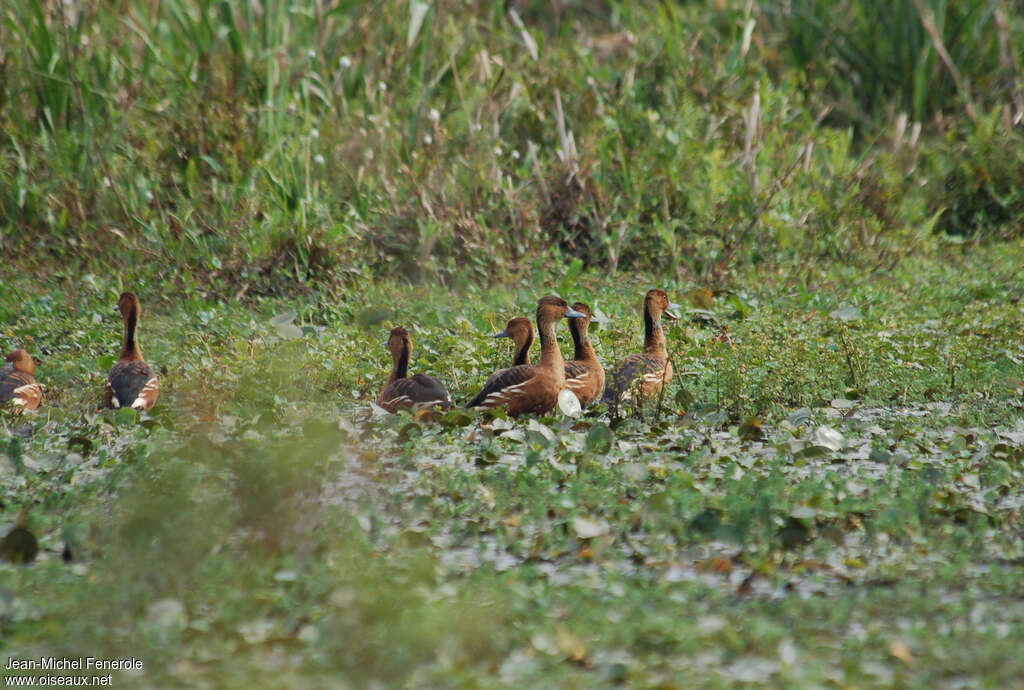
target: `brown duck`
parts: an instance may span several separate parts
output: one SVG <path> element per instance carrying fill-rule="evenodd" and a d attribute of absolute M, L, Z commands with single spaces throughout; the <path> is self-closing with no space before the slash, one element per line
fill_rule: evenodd
<path fill-rule="evenodd" d="M 119 359 L 109 373 L 106 385 L 107 406 L 114 408 L 129 407 L 142 411 L 151 409 L 157 400 L 159 393 L 158 377 L 144 360 L 137 341 L 137 330 L 140 311 L 139 299 L 133 292 L 125 292 L 120 295 L 117 307 L 121 314 L 124 324 L 124 333 L 121 353 Z"/>
<path fill-rule="evenodd" d="M 25 349 L 16 349 L 5 357 L 6 365 L 0 371 L 0 404 L 8 404 L 16 406 L 23 410 L 33 410 L 38 408 L 42 400 L 42 388 L 34 378 L 35 365 L 33 359 Z"/>
<path fill-rule="evenodd" d="M 629 355 L 622 360 L 610 377 L 601 401 L 610 405 L 630 400 L 635 389 L 639 389 L 642 398 L 648 398 L 659 392 L 665 383 L 671 380 L 673 373 L 671 362 L 668 361 L 665 339 L 661 324 L 662 314 L 673 320 L 679 319 L 675 312 L 680 307 L 670 302 L 665 291 L 658 289 L 651 289 L 645 295 L 643 319 L 645 336 L 643 352 Z"/>
<path fill-rule="evenodd" d="M 567 302 L 559 297 L 547 296 L 539 300 L 537 309 L 536 318 L 541 345 L 541 360 L 539 365 L 517 365 L 492 375 L 479 393 L 467 404 L 466 408 L 481 407 L 487 408 L 505 406 L 510 416 L 516 417 L 528 413 L 546 413 L 553 409 L 557 402 L 559 393 L 565 386 L 565 374 L 564 361 L 555 336 L 555 326 L 560 319 L 567 317 L 574 319 L 584 318 L 584 314 L 570 308 Z"/>
<path fill-rule="evenodd" d="M 491 336 L 495 338 L 510 338 L 513 342 L 514 348 L 511 367 L 531 364 L 529 352 L 535 337 L 532 321 L 524 317 L 517 317 L 508 321 L 504 330 Z M 485 389 L 494 380 L 509 370 L 501 368 L 490 375 L 484 385 Z"/>
<path fill-rule="evenodd" d="M 407 330 L 401 327 L 397 327 L 391 330 L 387 345 L 392 355 L 393 365 L 391 373 L 381 390 L 378 399 L 378 404 L 389 412 L 395 412 L 399 409 L 416 409 L 433 406 L 445 408 L 451 407 L 451 398 L 444 384 L 436 378 L 422 374 L 408 375 L 408 367 L 413 348 L 411 338 Z"/>
<path fill-rule="evenodd" d="M 572 309 L 583 314 L 583 318 L 570 319 L 569 327 L 574 343 L 574 355 L 572 360 L 565 363 L 566 388 L 575 394 L 581 405 L 585 407 L 599 398 L 605 385 L 605 372 L 588 337 L 589 326 L 594 317 L 590 307 L 584 303 L 578 302 L 571 305 Z"/>

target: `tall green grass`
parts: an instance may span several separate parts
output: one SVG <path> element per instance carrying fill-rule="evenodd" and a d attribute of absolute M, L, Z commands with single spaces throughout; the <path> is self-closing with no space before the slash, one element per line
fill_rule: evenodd
<path fill-rule="evenodd" d="M 491 4 L 272 0 L 262 4 L 203 0 L 84 2 L 71 5 L 30 0 L 5 6 L 0 31 L 4 84 L 0 106 L 0 240 L 7 255 L 24 266 L 52 258 L 174 281 L 185 272 L 237 295 L 361 271 L 449 282 L 528 272 L 532 264 L 568 256 L 608 269 L 653 271 L 715 283 L 737 267 L 810 255 L 879 265 L 908 250 L 941 203 L 939 177 L 913 185 L 913 175 L 939 173 L 918 163 L 948 130 L 933 124 L 911 143 L 890 136 L 892 120 L 879 104 L 925 112 L 933 101 L 902 103 L 901 78 L 943 81 L 926 36 L 904 46 L 895 32 L 883 43 L 901 56 L 883 64 L 830 61 L 822 87 L 814 69 L 779 70 L 769 47 L 782 44 L 795 58 L 819 50 L 810 41 L 824 19 L 822 4 L 795 4 L 782 15 L 763 2 L 758 15 L 713 4 L 576 2 L 563 13 L 543 3 Z M 1020 13 L 1007 14 L 1011 46 L 996 56 L 978 34 L 989 29 L 994 12 L 950 9 L 965 40 L 948 45 L 963 63 L 985 65 L 1019 44 Z M 836 124 L 832 85 L 876 119 L 857 136 Z M 881 17 L 880 5 L 839 4 L 827 18 L 848 22 L 847 34 Z M 941 88 L 910 91 L 940 100 Z M 918 56 L 915 71 L 905 72 L 908 52 Z M 974 89 L 987 84 L 965 69 Z M 1006 81 L 1013 73 L 1009 66 L 994 77 Z"/>
<path fill-rule="evenodd" d="M 960 3 L 947 0 L 843 0 L 835 3 L 818 0 L 790 0 L 758 3 L 782 55 L 796 67 L 823 81 L 849 114 L 865 120 L 896 107 L 920 122 L 940 113 L 950 112 L 977 98 L 987 105 L 996 100 L 1009 101 L 1019 87 L 1019 69 L 1012 56 L 1021 54 L 1020 17 L 1014 17 L 1014 30 L 997 22 L 997 12 L 1007 12 L 1013 5 L 997 0 L 968 0 Z"/>

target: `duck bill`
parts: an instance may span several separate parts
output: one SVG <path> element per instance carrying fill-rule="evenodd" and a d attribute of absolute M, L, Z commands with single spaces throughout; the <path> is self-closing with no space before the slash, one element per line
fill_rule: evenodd
<path fill-rule="evenodd" d="M 508 333 L 506 328 L 506 330 L 502 330 L 502 331 L 491 335 L 490 337 L 497 339 L 497 338 L 501 338 L 510 337 Z"/>
<path fill-rule="evenodd" d="M 665 312 L 665 314 L 669 319 L 674 321 L 679 320 L 682 308 L 681 306 L 675 303 L 670 302 L 668 307 Z"/>
<path fill-rule="evenodd" d="M 566 318 L 586 318 L 586 315 L 573 309 L 569 308 L 566 313 Z"/>

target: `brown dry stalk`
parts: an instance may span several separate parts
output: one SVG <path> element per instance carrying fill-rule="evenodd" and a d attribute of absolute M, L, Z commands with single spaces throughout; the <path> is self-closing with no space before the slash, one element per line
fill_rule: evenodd
<path fill-rule="evenodd" d="M 977 115 L 967 83 L 955 66 L 946 48 L 943 43 L 932 12 L 930 8 L 924 6 L 922 0 L 912 0 L 921 20 L 923 26 L 929 35 L 936 51 L 954 80 L 958 90 L 965 101 L 968 115 L 973 122 L 977 123 Z"/>
<path fill-rule="evenodd" d="M 773 181 L 767 197 L 761 202 L 753 215 L 740 233 L 726 244 L 724 255 L 717 261 L 709 260 L 704 277 L 705 284 L 715 276 L 720 275 L 730 264 L 736 252 L 770 206 L 776 195 L 787 184 L 803 158 L 805 154 L 805 147 L 810 146 L 813 134 L 831 110 L 831 106 L 826 106 L 819 113 L 805 137 L 804 143 L 798 148 L 797 154 L 792 164 L 784 174 Z M 735 229 L 736 223 L 730 229 L 730 235 Z"/>
<path fill-rule="evenodd" d="M 1005 0 L 1002 0 L 994 10 L 994 17 L 997 28 L 998 34 L 1001 67 L 1009 73 L 1012 81 L 1011 92 L 1011 98 L 1014 105 L 1015 111 L 1011 126 L 1013 122 L 1019 122 L 1024 115 L 1024 81 L 1021 74 L 1021 66 L 1017 55 L 1012 50 L 1010 46 L 1010 33 Z"/>

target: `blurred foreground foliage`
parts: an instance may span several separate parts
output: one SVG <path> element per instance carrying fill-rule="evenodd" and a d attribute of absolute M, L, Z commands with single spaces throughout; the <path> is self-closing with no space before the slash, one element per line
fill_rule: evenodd
<path fill-rule="evenodd" d="M 934 683 L 954 676 L 976 685 L 1010 686 L 1022 673 L 1021 520 L 1024 389 L 1019 242 L 932 257 L 908 256 L 881 276 L 853 266 L 808 264 L 792 274 L 766 267 L 748 285 L 717 293 L 674 280 L 660 282 L 685 308 L 665 333 L 678 373 L 659 403 L 613 415 L 599 406 L 578 419 L 559 414 L 517 421 L 454 410 L 438 418 L 377 414 L 370 405 L 391 363 L 383 341 L 391 324 L 406 324 L 415 336 L 413 370 L 441 376 L 458 402 L 468 400 L 491 371 L 508 363 L 509 346 L 490 337 L 510 316 L 531 313 L 541 288 L 587 302 L 607 318 L 590 335 L 606 366 L 641 346 L 640 300 L 648 279 L 586 271 L 552 272 L 528 286 L 475 288 L 458 300 L 443 286 L 412 288 L 403 280 L 362 280 L 351 288 L 241 301 L 189 292 L 160 301 L 145 283 L 140 343 L 161 378 L 161 399 L 151 412 L 97 410 L 121 325 L 112 311 L 121 277 L 81 275 L 69 300 L 59 279 L 25 276 L 0 284 L 0 338 L 34 353 L 46 404 L 25 417 L 0 411 L 0 536 L 25 516 L 40 550 L 31 566 L 0 562 L 0 653 L 23 658 L 56 655 L 141 658 L 146 672 L 116 676 L 125 687 L 584 687 L 776 684 L 812 688 L 839 678 L 850 685 Z"/>

